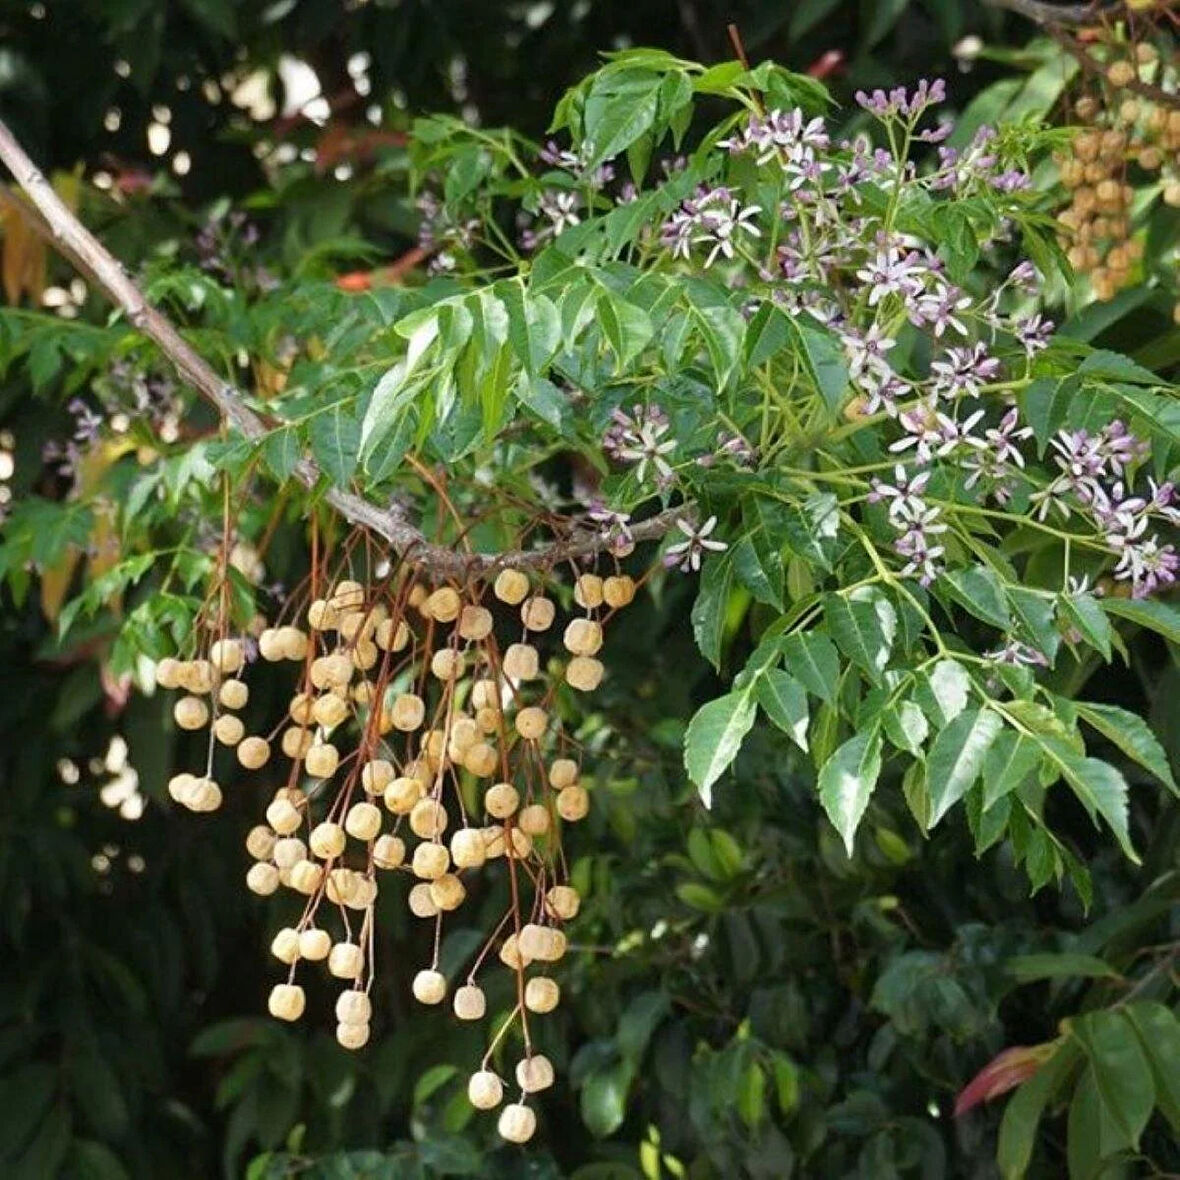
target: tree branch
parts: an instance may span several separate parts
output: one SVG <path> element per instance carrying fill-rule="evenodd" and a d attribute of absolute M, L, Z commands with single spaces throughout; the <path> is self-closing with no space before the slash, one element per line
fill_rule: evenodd
<path fill-rule="evenodd" d="M 78 220 L 30 159 L 4 122 L 0 119 L 0 157 L 41 216 L 31 216 L 31 224 L 112 299 L 136 329 L 153 341 L 191 387 L 211 404 L 227 422 L 247 439 L 256 440 L 268 433 L 268 426 L 248 404 L 242 393 L 223 380 L 157 309 L 150 305 L 122 266 Z M 332 486 L 324 499 L 350 523 L 370 530 L 386 540 L 401 558 L 416 565 L 431 577 L 458 580 L 487 575 L 503 568 L 546 569 L 565 561 L 595 555 L 608 547 L 600 533 L 572 521 L 568 535 L 536 549 L 474 554 L 465 554 L 430 542 L 395 509 L 384 509 L 353 493 Z M 669 509 L 635 525 L 630 531 L 637 542 L 657 539 L 692 512 L 688 505 Z M 310 457 L 303 458 L 295 469 L 295 476 L 308 488 L 315 486 L 323 474 Z"/>
<path fill-rule="evenodd" d="M 1123 3 L 1106 4 L 1096 0 L 1090 3 L 1056 4 L 1046 0 L 983 0 L 984 6 L 1010 11 L 1042 25 L 1074 25 L 1091 24 L 1122 9 Z"/>

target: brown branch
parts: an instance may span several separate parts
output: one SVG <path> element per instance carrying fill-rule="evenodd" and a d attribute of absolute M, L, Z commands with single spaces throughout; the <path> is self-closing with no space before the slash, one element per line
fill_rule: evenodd
<path fill-rule="evenodd" d="M 1047 34 L 1077 61 L 1084 72 L 1100 78 L 1107 78 L 1108 65 L 1094 57 L 1087 48 L 1060 27 L 1046 27 Z M 1152 84 L 1143 82 L 1136 77 L 1120 85 L 1118 89 L 1127 90 L 1154 101 L 1157 105 L 1174 109 L 1180 109 L 1180 93 L 1168 91 Z"/>
<path fill-rule="evenodd" d="M 261 417 L 248 405 L 243 394 L 221 378 L 155 307 L 151 306 L 117 260 L 77 219 L 41 174 L 6 125 L 0 119 L 0 157 L 41 215 L 30 222 L 115 302 L 135 328 L 153 341 L 191 387 L 215 407 L 224 420 L 248 440 L 259 440 L 269 430 Z M 396 509 L 383 508 L 351 492 L 333 487 L 323 498 L 350 523 L 370 530 L 386 540 L 397 554 L 433 577 L 464 580 L 504 568 L 547 569 L 564 561 L 592 556 L 608 548 L 599 532 L 574 522 L 566 536 L 536 549 L 466 555 L 432 543 Z M 690 507 L 682 506 L 664 511 L 634 526 L 631 532 L 636 542 L 657 539 L 692 512 Z M 306 487 L 315 487 L 323 474 L 310 457 L 303 458 L 293 473 Z"/>
<path fill-rule="evenodd" d="M 1121 11 L 1123 3 L 1105 4 L 1099 2 L 1067 4 L 1056 4 L 1046 0 L 983 0 L 984 6 L 1010 11 L 1042 25 L 1077 25 L 1090 24 Z"/>

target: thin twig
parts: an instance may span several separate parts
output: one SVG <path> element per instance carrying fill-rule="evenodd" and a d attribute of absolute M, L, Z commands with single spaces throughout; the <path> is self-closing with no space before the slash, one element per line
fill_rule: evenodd
<path fill-rule="evenodd" d="M 268 424 L 248 405 L 244 394 L 219 376 L 181 335 L 171 322 L 148 302 L 124 269 L 63 202 L 4 123 L 0 119 L 0 157 L 41 216 L 30 216 L 30 223 L 115 302 L 135 328 L 154 342 L 182 376 L 244 438 L 255 441 L 268 434 Z M 467 554 L 433 544 L 396 509 L 383 508 L 351 492 L 332 487 L 323 498 L 351 524 L 368 529 L 386 540 L 398 555 L 434 578 L 460 580 L 482 577 L 503 568 L 540 569 L 603 552 L 609 543 L 598 531 L 572 521 L 566 535 L 536 549 Z M 637 543 L 658 538 L 692 513 L 690 505 L 668 509 L 634 526 L 630 532 Z M 308 488 L 317 485 L 323 473 L 309 456 L 296 465 L 294 476 Z"/>

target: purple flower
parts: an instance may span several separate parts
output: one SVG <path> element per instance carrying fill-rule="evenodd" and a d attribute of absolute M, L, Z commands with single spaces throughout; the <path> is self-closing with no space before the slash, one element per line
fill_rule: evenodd
<path fill-rule="evenodd" d="M 678 567 L 682 572 L 699 571 L 705 551 L 722 551 L 728 548 L 727 544 L 711 537 L 717 523 L 717 516 L 710 516 L 698 529 L 683 519 L 677 520 L 677 525 L 687 540 L 668 546 L 663 559 L 666 568 Z"/>
<path fill-rule="evenodd" d="M 877 477 L 872 478 L 868 500 L 873 503 L 887 501 L 890 520 L 923 513 L 927 506 L 921 496 L 931 477 L 931 472 L 926 470 L 910 476 L 903 465 L 897 464 L 894 470 L 893 483 L 886 483 Z"/>
<path fill-rule="evenodd" d="M 993 663 L 1015 666 L 1048 667 L 1050 662 L 1040 650 L 1026 643 L 1016 639 L 1010 639 L 1004 646 L 989 653 L 985 653 L 983 658 Z"/>
<path fill-rule="evenodd" d="M 639 481 L 643 482 L 650 466 L 654 469 L 659 483 L 666 484 L 674 478 L 672 469 L 665 457 L 677 448 L 675 439 L 664 437 L 670 429 L 670 421 L 658 406 L 646 407 L 635 405 L 631 417 L 619 409 L 613 412 L 611 425 L 603 436 L 603 450 L 618 461 L 638 464 L 636 474 Z"/>
<path fill-rule="evenodd" d="M 935 336 L 940 338 L 949 326 L 961 336 L 968 335 L 966 326 L 959 317 L 959 313 L 971 306 L 972 300 L 959 289 L 937 279 L 932 290 L 922 292 L 909 304 L 908 313 L 911 322 L 919 327 L 927 326 L 932 328 Z"/>
<path fill-rule="evenodd" d="M 870 287 L 869 306 L 874 307 L 890 293 L 906 297 L 918 294 L 921 290 L 920 276 L 921 268 L 917 263 L 917 255 L 911 252 L 903 253 L 893 246 L 877 251 L 872 261 L 857 273 L 857 278 Z"/>
<path fill-rule="evenodd" d="M 1024 349 L 1026 356 L 1030 359 L 1040 352 L 1047 348 L 1055 327 L 1053 321 L 1044 319 L 1039 313 L 1018 317 L 1012 324 L 1013 334 Z"/>
<path fill-rule="evenodd" d="M 895 87 L 887 93 L 881 89 L 876 89 L 870 94 L 862 90 L 856 92 L 855 97 L 859 106 L 880 118 L 900 115 L 914 120 L 930 106 L 945 101 L 946 92 L 944 79 L 936 79 L 932 82 L 922 79 L 912 93 L 907 93 L 904 87 Z"/>
<path fill-rule="evenodd" d="M 988 355 L 987 348 L 981 341 L 970 347 L 953 347 L 947 350 L 943 359 L 932 363 L 931 372 L 935 394 L 948 399 L 979 396 L 985 384 L 995 378 L 1000 368 L 999 360 Z"/>
<path fill-rule="evenodd" d="M 606 506 L 604 502 L 596 499 L 589 505 L 588 516 L 598 527 L 598 533 L 612 554 L 618 557 L 627 556 L 634 548 L 634 541 L 631 531 L 629 514 L 613 510 Z"/>

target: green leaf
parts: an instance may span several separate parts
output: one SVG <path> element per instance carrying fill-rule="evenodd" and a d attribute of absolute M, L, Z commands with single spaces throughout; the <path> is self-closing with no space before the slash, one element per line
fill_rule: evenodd
<path fill-rule="evenodd" d="M 1019 1087 L 1008 1103 L 1001 1122 L 997 1152 L 997 1161 L 1003 1180 L 1018 1180 L 1025 1176 L 1037 1139 L 1038 1128 L 1045 1109 L 1073 1072 L 1081 1057 L 1080 1049 L 1071 1039 L 1060 1044 L 1053 1056 L 1039 1068 L 1032 1078 Z"/>
<path fill-rule="evenodd" d="M 1087 356 L 1078 369 L 1078 373 L 1101 378 L 1112 381 L 1137 383 L 1152 386 L 1158 386 L 1162 384 L 1159 376 L 1121 354 L 1106 350 L 1097 350 Z"/>
<path fill-rule="evenodd" d="M 1091 646 L 1100 652 L 1108 663 L 1112 657 L 1111 627 L 1099 601 L 1089 594 L 1063 595 L 1058 599 L 1058 609 L 1064 623 L 1076 631 Z"/>
<path fill-rule="evenodd" d="M 827 635 L 815 632 L 798 632 L 785 638 L 781 645 L 785 664 L 790 673 L 796 678 L 816 697 L 829 704 L 834 704 L 839 681 L 840 667 L 837 650 Z"/>
<path fill-rule="evenodd" d="M 843 350 L 835 336 L 808 315 L 789 320 L 798 347 L 801 360 L 833 417 L 842 409 L 849 386 L 849 373 Z"/>
<path fill-rule="evenodd" d="M 734 571 L 738 580 L 758 601 L 781 610 L 783 606 L 781 587 L 783 575 L 781 557 L 776 561 L 763 562 L 751 536 L 743 535 L 731 548 Z"/>
<path fill-rule="evenodd" d="M 1051 665 L 1055 660 L 1060 642 L 1060 634 L 1055 626 L 1053 603 L 1051 599 L 1041 594 L 1017 587 L 1008 586 L 1007 591 L 1008 600 L 1030 644 L 1048 658 Z"/>
<path fill-rule="evenodd" d="M 774 356 L 786 346 L 792 337 L 790 321 L 784 312 L 776 305 L 765 301 L 759 308 L 746 329 L 744 344 L 745 366 L 749 369 L 755 369 Z"/>
<path fill-rule="evenodd" d="M 743 317 L 714 287 L 699 280 L 690 280 L 686 287 L 686 307 L 705 345 L 715 376 L 717 389 L 724 389 L 738 367 L 746 326 Z"/>
<path fill-rule="evenodd" d="M 1085 757 L 1061 738 L 1037 735 L 1036 739 L 1057 766 L 1094 821 L 1099 814 L 1104 818 L 1116 836 L 1126 856 L 1135 863 L 1140 862 L 1130 841 L 1128 826 L 1128 786 L 1122 774 L 1113 766 L 1097 759 Z"/>
<path fill-rule="evenodd" d="M 1127 599 L 1115 597 L 1107 597 L 1100 600 L 1107 613 L 1123 618 L 1159 633 L 1171 642 L 1180 643 L 1180 610 L 1168 604 L 1152 599 Z"/>
<path fill-rule="evenodd" d="M 270 432 L 262 442 L 262 451 L 264 460 L 277 481 L 282 485 L 287 482 L 302 456 L 298 433 L 292 427 L 284 427 Z"/>
<path fill-rule="evenodd" d="M 876 728 L 870 731 L 858 734 L 843 744 L 821 769 L 818 782 L 821 802 L 830 820 L 842 837 L 849 857 L 853 854 L 854 836 L 881 771 L 881 739 Z"/>
<path fill-rule="evenodd" d="M 963 665 L 950 658 L 943 658 L 919 677 L 914 696 L 936 727 L 941 728 L 958 716 L 967 705 L 970 688 L 970 677 Z"/>
<path fill-rule="evenodd" d="M 927 773 L 932 807 L 930 826 L 936 825 L 952 806 L 961 799 L 982 771 L 986 755 L 1003 728 L 1002 719 L 992 709 L 971 709 L 960 714 L 938 734 L 930 750 L 927 762 Z"/>
<path fill-rule="evenodd" d="M 585 166 L 592 168 L 618 155 L 652 128 L 658 111 L 661 74 L 649 69 L 633 67 L 617 68 L 608 67 L 593 78 L 585 103 L 583 114 L 583 142 L 592 150 Z"/>
<path fill-rule="evenodd" d="M 609 291 L 604 289 L 597 300 L 598 320 L 617 360 L 617 371 L 623 372 L 654 336 L 654 327 L 646 311 Z"/>
<path fill-rule="evenodd" d="M 592 1135 L 601 1138 L 611 1135 L 622 1123 L 626 1113 L 626 1099 L 633 1075 L 633 1068 L 623 1060 L 593 1071 L 586 1078 L 583 1084 L 580 1097 L 580 1109 L 583 1122 Z"/>
<path fill-rule="evenodd" d="M 730 693 L 701 707 L 693 717 L 686 731 L 684 761 L 690 778 L 696 785 L 706 807 L 711 806 L 711 787 L 734 759 L 755 718 L 756 709 L 753 695 L 749 690 Z"/>
<path fill-rule="evenodd" d="M 336 486 L 343 487 L 347 485 L 356 468 L 360 445 L 361 429 L 352 411 L 351 405 L 337 404 L 312 418 L 309 430 L 310 440 L 313 454 L 325 473 Z"/>
<path fill-rule="evenodd" d="M 1101 1010 L 1074 1017 L 1069 1023 L 1069 1034 L 1083 1049 L 1093 1070 L 1100 1106 L 1120 1136 L 1118 1146 L 1138 1147 L 1140 1137 L 1155 1105 L 1155 1089 L 1153 1075 L 1133 1026 L 1119 1010 Z"/>
<path fill-rule="evenodd" d="M 954 599 L 974 616 L 1002 630 L 1007 630 L 1011 624 L 1009 609 L 1002 584 L 996 574 L 988 567 L 972 566 L 945 574 L 943 582 Z"/>
<path fill-rule="evenodd" d="M 1070 1180 L 1095 1180 L 1103 1170 L 1102 1126 L 1103 1118 L 1097 1086 L 1093 1069 L 1087 1066 L 1077 1084 L 1069 1108 L 1067 1127 L 1067 1161 Z"/>
<path fill-rule="evenodd" d="M 361 426 L 360 437 L 361 451 L 367 462 L 378 447 L 403 419 L 421 387 L 418 382 L 409 380 L 405 365 L 400 361 L 382 375 L 370 396 Z"/>
<path fill-rule="evenodd" d="M 1143 719 L 1134 713 L 1114 705 L 1077 701 L 1074 706 L 1079 717 L 1101 733 L 1131 759 L 1146 769 L 1176 793 L 1177 786 L 1164 748 Z"/>
<path fill-rule="evenodd" d="M 881 714 L 883 728 L 890 741 L 899 748 L 915 755 L 920 754 L 929 734 L 929 722 L 919 706 L 910 700 L 902 700 L 887 707 Z"/>
<path fill-rule="evenodd" d="M 758 702 L 772 722 L 786 733 L 804 751 L 808 749 L 807 732 L 809 713 L 806 692 L 802 685 L 789 674 L 781 670 L 771 669 L 758 678 L 755 690 Z"/>
<path fill-rule="evenodd" d="M 697 597 L 692 608 L 691 617 L 694 635 L 699 649 L 716 669 L 720 666 L 722 641 L 724 634 L 726 612 L 733 579 L 734 563 L 731 549 L 704 564 Z"/>
<path fill-rule="evenodd" d="M 1072 375 L 1062 378 L 1037 378 L 1022 393 L 1021 400 L 1024 416 L 1033 429 L 1038 445 L 1038 453 L 1043 455 L 1050 439 L 1061 426 L 1071 403 L 1080 387 L 1079 379 Z"/>
<path fill-rule="evenodd" d="M 994 804 L 1024 783 L 1040 764 L 1042 759 L 1042 752 L 1033 740 L 1014 730 L 1005 729 L 995 740 L 988 751 L 982 768 L 983 788 L 982 806 L 985 812 L 991 809 Z"/>
<path fill-rule="evenodd" d="M 896 629 L 896 615 L 892 606 L 882 597 L 848 598 L 838 594 L 828 594 L 823 601 L 824 616 L 829 630 L 837 645 L 847 658 L 863 670 L 875 683 L 880 683 L 890 656 Z"/>
<path fill-rule="evenodd" d="M 1004 965 L 1005 972 L 1022 984 L 1046 979 L 1067 978 L 1119 978 L 1119 973 L 1102 959 L 1090 955 L 1075 953 L 1040 953 L 1016 956 L 1007 960 Z"/>
<path fill-rule="evenodd" d="M 1150 1001 L 1138 1001 L 1126 1005 L 1122 1013 L 1138 1035 L 1141 1046 L 1149 1061 L 1154 1081 L 1156 1102 L 1175 1133 L 1180 1134 L 1180 1070 L 1176 1067 L 1180 1059 L 1180 1022 L 1175 1014 L 1162 1004 Z"/>
<path fill-rule="evenodd" d="M 123 1165 L 115 1154 L 103 1144 L 94 1140 L 75 1138 L 71 1146 L 69 1158 L 70 1176 L 77 1180 L 129 1180 L 128 1174 Z"/>

